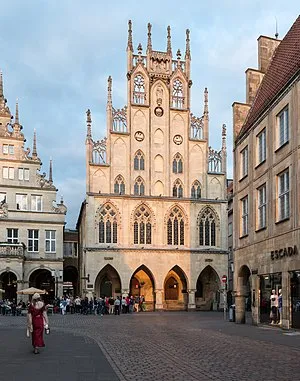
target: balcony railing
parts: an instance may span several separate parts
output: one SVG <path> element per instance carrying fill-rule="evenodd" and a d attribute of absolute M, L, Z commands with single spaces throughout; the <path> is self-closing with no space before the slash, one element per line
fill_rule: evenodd
<path fill-rule="evenodd" d="M 0 256 L 14 257 L 19 256 L 24 256 L 24 248 L 23 244 L 19 243 L 10 243 L 4 242 L 6 243 L 1 242 L 3 243 L 0 243 Z"/>

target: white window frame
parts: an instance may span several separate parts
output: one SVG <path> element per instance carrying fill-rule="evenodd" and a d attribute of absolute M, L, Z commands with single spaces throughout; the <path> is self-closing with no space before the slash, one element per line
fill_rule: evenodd
<path fill-rule="evenodd" d="M 278 221 L 284 220 L 290 217 L 290 184 L 289 173 L 289 169 L 288 169 L 283 172 L 277 175 L 278 179 Z"/>
<path fill-rule="evenodd" d="M 247 177 L 248 173 L 249 157 L 248 146 L 246 146 L 241 152 L 241 178 Z"/>
<path fill-rule="evenodd" d="M 28 229 L 28 252 L 39 252 L 39 230 L 35 229 Z M 30 232 L 32 232 L 32 237 L 30 237 Z M 31 246 L 30 244 L 31 241 Z"/>
<path fill-rule="evenodd" d="M 258 203 L 257 207 L 258 211 L 258 220 L 257 218 L 258 226 L 258 230 L 266 227 L 267 219 L 267 206 L 266 183 L 265 183 L 257 189 L 257 197 Z"/>
<path fill-rule="evenodd" d="M 16 228 L 7 228 L 7 242 L 10 243 L 18 243 L 18 238 L 19 240 L 18 233 L 18 229 Z"/>
<path fill-rule="evenodd" d="M 264 128 L 257 136 L 257 154 L 258 164 L 259 164 L 263 163 L 266 159 L 266 128 Z"/>
<path fill-rule="evenodd" d="M 50 253 L 55 253 L 56 251 L 56 231 L 54 230 L 45 230 L 45 252 Z"/>
<path fill-rule="evenodd" d="M 6 202 L 6 196 L 7 196 L 5 192 L 0 192 L 0 204 Z"/>
<path fill-rule="evenodd" d="M 2 178 L 4 179 L 8 179 L 9 177 L 9 168 L 7 167 L 3 167 L 2 170 Z"/>
<path fill-rule="evenodd" d="M 10 155 L 14 155 L 14 145 L 8 145 L 9 156 Z"/>
<path fill-rule="evenodd" d="M 6 144 L 3 144 L 2 150 L 3 154 L 8 155 L 9 150 L 8 146 L 10 145 Z"/>
<path fill-rule="evenodd" d="M 233 224 L 234 223 L 230 222 L 228 224 L 228 236 L 232 236 L 233 232 Z"/>
<path fill-rule="evenodd" d="M 31 211 L 38 211 L 38 212 L 42 211 L 42 195 L 31 195 Z M 39 199 L 39 203 L 38 201 Z"/>
<path fill-rule="evenodd" d="M 18 211 L 19 210 L 28 210 L 28 198 L 27 194 L 16 194 L 16 204 L 19 205 Z"/>
<path fill-rule="evenodd" d="M 242 213 L 241 218 L 241 227 L 242 233 L 241 235 L 242 237 L 248 235 L 249 227 L 249 201 L 248 196 L 247 196 L 242 199 L 241 200 L 242 207 L 241 210 Z"/>
<path fill-rule="evenodd" d="M 18 168 L 18 179 L 21 180 L 29 181 L 29 169 L 27 168 Z"/>
<path fill-rule="evenodd" d="M 9 179 L 13 180 L 15 176 L 15 168 L 13 167 L 9 167 L 8 171 L 9 169 L 9 176 L 8 174 Z"/>
<path fill-rule="evenodd" d="M 278 132 L 278 149 L 289 141 L 289 108 L 287 105 L 283 110 L 279 112 L 277 116 Z"/>

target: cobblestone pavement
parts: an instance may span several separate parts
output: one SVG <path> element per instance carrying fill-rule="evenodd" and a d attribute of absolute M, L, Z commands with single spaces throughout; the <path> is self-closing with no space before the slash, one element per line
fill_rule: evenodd
<path fill-rule="evenodd" d="M 269 327 L 257 327 L 246 325 L 242 326 L 223 321 L 220 313 L 188 313 L 164 312 L 162 313 L 142 313 L 130 315 L 112 316 L 93 316 L 71 315 L 64 316 L 56 315 L 49 318 L 52 331 L 62 336 L 68 334 L 89 338 L 96 341 L 120 380 L 126 380 L 145 381 L 151 380 L 181 381 L 204 380 L 227 381 L 231 380 L 240 381 L 244 380 L 287 381 L 300 379 L 300 332 L 287 332 Z M 18 328 L 25 324 L 25 319 L 21 317 L 10 317 L 0 317 L 0 334 L 3 327 Z"/>

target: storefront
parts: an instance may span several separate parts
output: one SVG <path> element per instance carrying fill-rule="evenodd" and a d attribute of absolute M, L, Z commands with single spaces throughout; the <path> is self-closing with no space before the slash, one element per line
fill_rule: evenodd
<path fill-rule="evenodd" d="M 290 273 L 290 278 L 291 300 L 291 307 L 292 323 L 292 327 L 295 328 L 300 329 L 300 270 L 298 271 L 294 271 Z"/>

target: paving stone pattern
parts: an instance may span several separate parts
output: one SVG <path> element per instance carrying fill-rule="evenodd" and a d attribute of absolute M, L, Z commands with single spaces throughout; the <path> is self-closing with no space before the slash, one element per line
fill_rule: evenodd
<path fill-rule="evenodd" d="M 71 336 L 82 341 L 82 337 L 90 338 L 90 343 L 83 345 L 79 352 L 84 356 L 95 350 L 100 359 L 104 356 L 108 361 L 95 368 L 95 372 L 102 368 L 109 372 L 112 368 L 116 376 L 121 380 L 150 381 L 154 380 L 163 381 L 223 380 L 287 381 L 300 379 L 300 335 L 286 336 L 282 330 L 265 327 L 244 326 L 222 321 L 222 314 L 214 313 L 142 313 L 130 315 L 112 316 L 92 316 L 72 315 L 62 316 L 58 315 L 50 316 L 50 324 L 53 332 L 62 338 Z M 3 327 L 17 328 L 26 323 L 24 318 L 14 317 L 0 317 L 0 333 Z M 76 355 L 80 344 L 73 346 L 71 341 L 67 354 L 68 358 Z M 45 356 L 41 358 L 41 363 L 47 359 L 46 354 L 53 350 L 52 346 L 45 349 Z M 96 380 L 108 380 L 100 376 L 98 371 Z M 101 350 L 97 352 L 94 347 L 96 341 Z M 83 378 L 73 378 L 71 380 L 86 380 Z M 64 357 L 62 348 L 59 356 Z M 69 380 L 65 378 L 55 378 L 61 380 Z"/>

